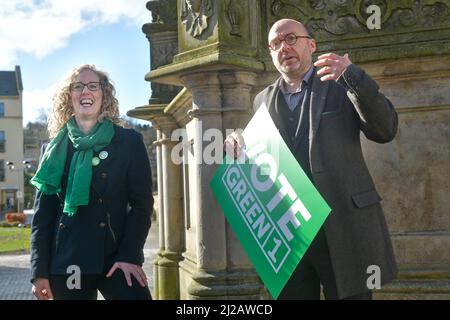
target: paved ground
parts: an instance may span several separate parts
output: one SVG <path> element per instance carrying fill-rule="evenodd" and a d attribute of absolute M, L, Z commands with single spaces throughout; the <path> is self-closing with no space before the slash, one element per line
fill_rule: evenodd
<path fill-rule="evenodd" d="M 31 293 L 31 285 L 29 280 L 30 274 L 30 258 L 29 254 L 16 254 L 14 255 L 0 255 L 0 300 L 32 300 L 33 296 Z M 153 261 L 158 249 L 158 225 L 153 223 L 144 249 L 145 261 L 143 268 L 148 277 L 150 290 L 153 290 Z M 102 299 L 101 294 L 98 299 Z"/>

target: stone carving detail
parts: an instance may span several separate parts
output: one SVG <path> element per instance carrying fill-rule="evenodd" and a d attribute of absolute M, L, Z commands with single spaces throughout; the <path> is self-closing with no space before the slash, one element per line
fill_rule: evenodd
<path fill-rule="evenodd" d="M 450 4 L 446 4 L 442 1 L 438 1 L 432 5 L 422 5 L 420 1 L 415 1 L 414 5 L 409 9 L 403 9 L 398 11 L 398 20 L 402 26 L 407 27 L 420 26 L 428 28 L 433 27 L 445 25 L 450 25 Z"/>
<path fill-rule="evenodd" d="M 240 19 L 241 21 L 240 13 L 240 9 L 237 4 L 235 0 L 230 0 L 228 3 L 226 11 L 226 15 L 231 26 L 231 27 L 230 35 L 241 36 L 240 25 Z"/>
<path fill-rule="evenodd" d="M 149 11 L 151 11 L 152 17 L 152 24 L 163 24 L 172 26 L 177 24 L 177 19 L 176 10 L 173 9 L 176 7 L 176 0 L 166 0 L 162 1 L 158 0 L 151 0 L 147 2 L 146 6 Z"/>
<path fill-rule="evenodd" d="M 380 7 L 382 16 L 381 19 L 382 27 L 379 33 L 394 31 L 412 31 L 408 28 L 424 29 L 441 26 L 450 26 L 450 4 L 445 0 L 299 0 L 272 0 L 271 5 L 271 10 L 273 15 L 274 21 L 280 18 L 291 18 L 304 22 L 313 33 L 317 37 L 322 39 L 333 38 L 337 36 L 349 35 L 366 34 L 370 32 L 366 26 L 366 22 L 368 15 L 366 12 L 367 7 L 374 4 Z"/>
<path fill-rule="evenodd" d="M 151 11 L 152 15 L 152 22 L 144 24 L 142 29 L 150 42 L 151 50 L 151 69 L 153 70 L 159 67 L 172 63 L 174 55 L 178 54 L 177 27 L 177 19 L 176 0 L 149 0 L 146 5 L 147 9 Z M 149 104 L 169 103 L 182 88 L 179 87 L 151 82 L 151 96 L 149 100 Z"/>
<path fill-rule="evenodd" d="M 178 43 L 174 41 L 161 41 L 152 45 L 151 58 L 152 62 L 151 65 L 153 69 L 172 63 L 174 55 L 178 53 Z M 166 85 L 153 82 L 151 83 L 152 93 L 152 97 L 150 100 L 151 103 L 169 103 L 176 95 L 180 91 L 180 87 L 170 85 Z"/>
<path fill-rule="evenodd" d="M 151 82 L 151 88 L 152 92 L 151 97 L 149 100 L 150 105 L 151 104 L 166 104 L 170 103 L 175 96 L 179 93 L 182 88 L 182 87 L 170 85 L 165 85 Z"/>
<path fill-rule="evenodd" d="M 185 29 L 187 33 L 194 37 L 199 37 L 208 27 L 208 20 L 213 14 L 213 5 L 212 0 L 182 0 L 181 5 L 181 22 L 185 25 Z"/>
<path fill-rule="evenodd" d="M 167 42 L 156 45 L 152 45 L 152 57 L 154 58 L 152 61 L 152 69 L 155 69 L 161 66 L 166 65 L 172 63 L 174 55 L 178 53 L 178 47 L 177 43 L 173 42 Z"/>
<path fill-rule="evenodd" d="M 304 11 L 302 10 L 302 6 L 294 4 L 292 4 L 287 1 L 273 0 L 272 3 L 271 7 L 272 13 L 277 19 L 276 20 L 283 18 L 288 18 L 295 19 L 301 21 L 305 21 L 306 15 Z"/>

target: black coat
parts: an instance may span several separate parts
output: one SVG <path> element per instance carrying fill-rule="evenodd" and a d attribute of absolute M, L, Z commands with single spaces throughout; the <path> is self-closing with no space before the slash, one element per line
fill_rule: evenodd
<path fill-rule="evenodd" d="M 37 192 L 35 203 L 35 212 L 32 223 L 31 242 L 31 264 L 32 280 L 39 277 L 47 278 L 49 274 L 67 274 L 67 267 L 71 265 L 79 266 L 82 274 L 101 274 L 114 262 L 119 261 L 142 265 L 143 261 L 143 249 L 151 223 L 151 215 L 153 208 L 151 173 L 148 156 L 141 135 L 133 130 L 114 126 L 115 133 L 110 144 L 100 151 L 106 151 L 109 155 L 97 165 L 93 167 L 93 171 L 88 205 L 80 206 L 76 214 L 70 217 L 63 213 L 65 187 L 70 160 L 73 154 L 73 147 L 69 142 L 68 155 L 64 172 L 62 193 L 55 195 L 47 195 Z"/>
<path fill-rule="evenodd" d="M 395 278 L 397 269 L 389 234 L 382 208 L 380 204 L 381 198 L 377 192 L 363 157 L 360 139 L 361 131 L 370 140 L 380 143 L 390 142 L 395 136 L 398 123 L 398 116 L 391 102 L 379 91 L 379 86 L 361 69 L 352 63 L 337 82 L 331 81 L 322 82 L 317 75 L 313 76 L 310 98 L 309 131 L 308 135 L 310 168 L 315 186 L 328 203 L 332 210 L 325 223 L 324 227 L 335 277 L 339 298 L 343 298 L 367 291 L 368 267 L 374 265 L 380 268 L 381 284 L 385 284 Z M 256 110 L 264 101 L 276 126 L 280 128 L 280 120 L 276 103 L 279 90 L 280 79 L 255 96 L 254 105 Z M 299 141 L 291 150 L 297 159 L 301 157 Z M 280 130 L 284 139 L 288 139 L 284 133 Z"/>

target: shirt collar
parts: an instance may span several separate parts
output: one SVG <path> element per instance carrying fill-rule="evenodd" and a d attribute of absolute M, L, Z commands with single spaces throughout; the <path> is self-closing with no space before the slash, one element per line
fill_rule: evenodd
<path fill-rule="evenodd" d="M 306 84 L 308 84 L 311 79 L 314 69 L 313 65 L 311 65 L 309 69 L 306 73 L 301 83 L 300 88 L 297 88 L 294 93 L 297 93 L 302 91 Z M 292 94 L 292 92 L 287 92 L 285 89 L 285 82 L 283 78 L 282 77 L 279 86 L 279 88 L 283 94 Z"/>

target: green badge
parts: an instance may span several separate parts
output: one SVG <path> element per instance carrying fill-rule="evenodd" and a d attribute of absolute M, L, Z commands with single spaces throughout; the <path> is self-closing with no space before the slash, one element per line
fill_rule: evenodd
<path fill-rule="evenodd" d="M 100 159 L 97 157 L 93 157 L 92 160 L 92 164 L 93 166 L 97 166 L 100 162 Z"/>

